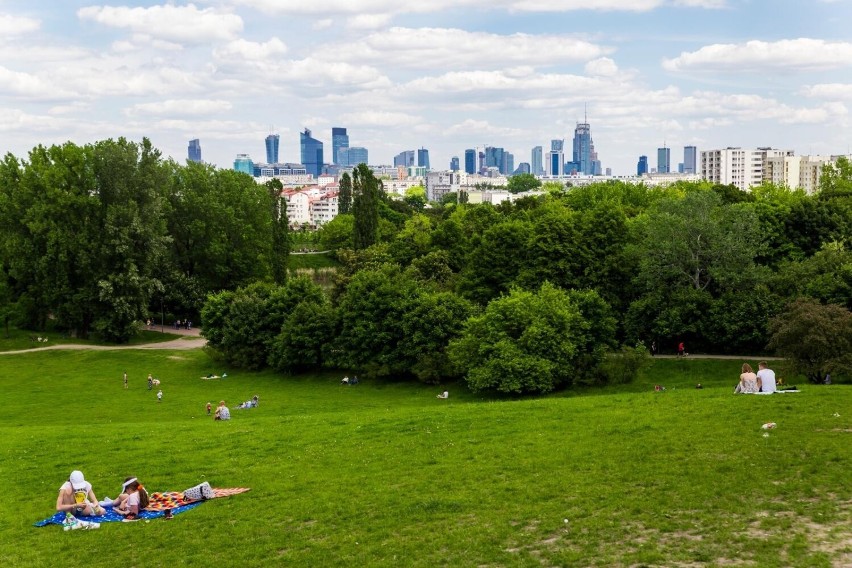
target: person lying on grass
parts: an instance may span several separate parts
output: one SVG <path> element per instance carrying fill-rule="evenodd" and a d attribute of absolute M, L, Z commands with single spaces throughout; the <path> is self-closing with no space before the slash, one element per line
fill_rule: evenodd
<path fill-rule="evenodd" d="M 136 518 L 140 510 L 144 510 L 149 505 L 149 497 L 146 490 L 136 477 L 127 477 L 122 485 L 122 492 L 113 503 L 113 507 L 114 511 L 131 519 Z"/>
<path fill-rule="evenodd" d="M 85 480 L 81 471 L 77 470 L 71 472 L 68 480 L 60 488 L 57 499 L 56 508 L 57 511 L 70 513 L 77 517 L 82 516 L 96 516 L 104 513 L 104 509 L 99 505 L 90 483 Z"/>

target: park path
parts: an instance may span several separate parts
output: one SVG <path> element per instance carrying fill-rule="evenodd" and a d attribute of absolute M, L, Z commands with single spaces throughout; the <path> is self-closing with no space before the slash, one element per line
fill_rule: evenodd
<path fill-rule="evenodd" d="M 772 360 L 776 361 L 785 359 L 783 357 L 771 356 L 737 355 L 724 355 L 702 354 L 690 354 L 683 358 L 688 359 L 707 359 L 730 360 L 740 360 L 744 361 L 759 360 Z M 675 354 L 665 355 L 658 355 L 653 358 L 668 359 L 674 359 L 681 357 Z"/>
<path fill-rule="evenodd" d="M 141 349 L 146 350 L 185 350 L 202 348 L 207 344 L 207 340 L 200 336 L 200 329 L 196 328 L 188 329 L 176 329 L 166 326 L 165 330 L 170 334 L 183 336 L 177 339 L 163 342 L 133 345 L 122 345 L 112 346 L 77 344 L 58 344 L 11 351 L 1 351 L 0 355 L 7 355 L 55 350 L 100 350 L 104 351 L 115 350 Z M 160 326 L 150 328 L 154 331 L 161 330 Z"/>

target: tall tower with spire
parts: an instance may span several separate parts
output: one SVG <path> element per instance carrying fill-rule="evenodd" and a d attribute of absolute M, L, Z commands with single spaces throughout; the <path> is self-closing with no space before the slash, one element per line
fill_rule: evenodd
<path fill-rule="evenodd" d="M 577 167 L 577 173 L 588 175 L 601 175 L 602 171 L 601 164 L 598 158 L 591 135 L 590 125 L 587 118 L 587 110 L 584 105 L 584 121 L 577 123 L 574 133 L 573 144 L 573 161 Z"/>

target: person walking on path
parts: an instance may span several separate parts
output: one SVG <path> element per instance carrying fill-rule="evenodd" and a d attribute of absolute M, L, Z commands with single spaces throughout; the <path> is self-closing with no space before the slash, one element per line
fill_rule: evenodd
<path fill-rule="evenodd" d="M 686 354 L 685 347 L 685 342 L 681 341 L 678 346 L 678 356 L 683 358 Z"/>

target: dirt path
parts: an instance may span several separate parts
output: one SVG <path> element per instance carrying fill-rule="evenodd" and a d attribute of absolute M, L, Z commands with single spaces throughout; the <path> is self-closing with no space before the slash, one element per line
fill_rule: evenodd
<path fill-rule="evenodd" d="M 176 329 L 166 326 L 165 331 L 170 334 L 183 336 L 179 338 L 163 342 L 133 345 L 122 345 L 112 346 L 77 344 L 58 344 L 13 351 L 1 351 L 0 355 L 7 355 L 55 350 L 100 350 L 104 351 L 115 350 L 141 349 L 146 350 L 185 350 L 202 348 L 207 344 L 207 340 L 200 336 L 200 329 Z M 162 328 L 157 326 L 152 331 L 158 331 Z"/>
<path fill-rule="evenodd" d="M 784 359 L 783 357 L 769 356 L 737 355 L 723 355 L 701 354 L 693 354 L 689 353 L 684 359 L 708 359 L 731 360 L 738 360 L 747 361 L 758 360 L 756 361 L 764 360 L 768 361 L 771 360 L 775 361 Z M 677 355 L 673 354 L 671 355 L 657 355 L 653 358 L 662 359 L 674 359 L 681 358 Z"/>

